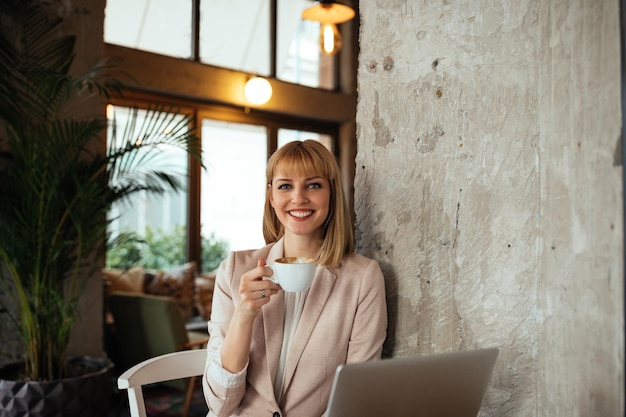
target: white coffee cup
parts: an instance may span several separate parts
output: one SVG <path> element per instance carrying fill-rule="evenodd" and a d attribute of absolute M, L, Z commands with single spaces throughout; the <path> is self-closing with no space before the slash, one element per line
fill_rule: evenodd
<path fill-rule="evenodd" d="M 272 265 L 267 265 L 273 272 L 273 276 L 267 278 L 271 281 L 280 285 L 284 291 L 291 292 L 301 292 L 309 289 L 315 276 L 316 264 L 315 260 L 304 257 L 287 257 L 276 259 Z"/>

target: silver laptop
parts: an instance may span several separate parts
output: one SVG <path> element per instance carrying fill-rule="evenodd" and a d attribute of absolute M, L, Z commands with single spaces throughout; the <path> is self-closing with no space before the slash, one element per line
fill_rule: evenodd
<path fill-rule="evenodd" d="M 497 348 L 485 349 L 414 357 L 385 359 L 377 361 L 339 366 L 336 372 L 327 410 L 327 417 L 476 417 L 479 411 L 499 352 Z"/>

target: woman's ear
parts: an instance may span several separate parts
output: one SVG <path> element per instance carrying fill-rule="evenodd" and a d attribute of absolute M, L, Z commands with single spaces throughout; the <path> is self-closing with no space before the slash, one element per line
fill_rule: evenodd
<path fill-rule="evenodd" d="M 273 192 L 271 184 L 272 183 L 268 183 L 267 186 L 267 193 L 268 199 L 272 208 L 274 208 L 273 201 Z"/>

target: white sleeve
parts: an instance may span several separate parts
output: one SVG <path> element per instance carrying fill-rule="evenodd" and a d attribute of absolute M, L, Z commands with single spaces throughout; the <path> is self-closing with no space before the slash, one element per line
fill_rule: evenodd
<path fill-rule="evenodd" d="M 225 388 L 234 388 L 239 386 L 245 382 L 247 374 L 248 362 L 242 370 L 234 374 L 223 368 L 221 358 L 221 346 L 219 346 L 212 356 L 210 362 L 208 371 L 211 377 L 222 386 Z"/>

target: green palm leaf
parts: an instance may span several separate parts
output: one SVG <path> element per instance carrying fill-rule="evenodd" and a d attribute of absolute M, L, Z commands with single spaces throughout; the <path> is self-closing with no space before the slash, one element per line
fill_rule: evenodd
<path fill-rule="evenodd" d="M 31 380 L 62 378 L 66 369 L 66 353 L 70 333 L 79 313 L 78 304 L 86 279 L 101 267 L 107 241 L 108 213 L 113 204 L 129 199 L 137 192 L 161 193 L 185 189 L 185 172 L 174 171 L 165 157 L 173 148 L 202 161 L 197 139 L 190 130 L 190 119 L 170 107 L 163 106 L 145 111 L 133 110 L 122 126 L 114 119 L 110 127 L 103 113 L 87 117 L 76 117 L 85 102 L 102 101 L 112 91 L 117 91 L 119 85 L 111 62 L 101 62 L 82 75 L 74 76 L 69 74 L 74 52 L 74 36 L 56 37 L 61 19 L 50 18 L 42 6 L 30 0 L 0 0 L 1 19 L 0 30 L 0 286 L 11 296 L 7 310 L 13 314 L 11 321 L 17 325 L 24 344 L 26 372 Z M 108 126 L 111 133 L 108 147 L 103 141 Z"/>

